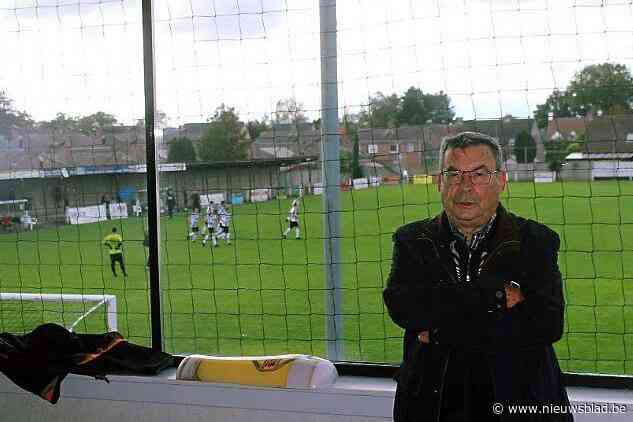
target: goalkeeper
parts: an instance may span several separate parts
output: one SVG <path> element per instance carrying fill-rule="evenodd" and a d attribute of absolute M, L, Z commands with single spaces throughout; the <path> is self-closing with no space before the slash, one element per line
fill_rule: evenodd
<path fill-rule="evenodd" d="M 115 263 L 118 262 L 124 277 L 127 277 L 127 273 L 125 267 L 123 256 L 123 240 L 120 234 L 117 233 L 117 228 L 113 227 L 111 233 L 104 237 L 102 244 L 108 247 L 109 251 L 110 258 L 111 264 L 111 269 L 114 276 L 117 277 Z"/>

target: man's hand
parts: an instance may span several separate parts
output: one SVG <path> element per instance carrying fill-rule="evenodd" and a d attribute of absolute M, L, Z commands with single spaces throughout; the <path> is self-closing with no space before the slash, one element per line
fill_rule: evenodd
<path fill-rule="evenodd" d="M 429 331 L 427 330 L 428 331 L 423 331 L 418 334 L 418 338 L 419 342 L 428 344 L 429 342 Z"/>
<path fill-rule="evenodd" d="M 506 305 L 508 309 L 512 308 L 517 304 L 521 302 L 525 299 L 519 287 L 515 286 L 508 282 L 505 286 L 506 301 Z"/>

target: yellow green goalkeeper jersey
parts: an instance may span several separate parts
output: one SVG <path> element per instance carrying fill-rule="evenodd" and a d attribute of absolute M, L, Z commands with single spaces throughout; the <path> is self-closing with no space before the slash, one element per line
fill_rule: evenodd
<path fill-rule="evenodd" d="M 117 233 L 110 233 L 103 239 L 102 243 L 107 246 L 108 246 L 110 255 L 118 254 L 122 253 L 122 247 L 123 241 L 121 235 Z"/>

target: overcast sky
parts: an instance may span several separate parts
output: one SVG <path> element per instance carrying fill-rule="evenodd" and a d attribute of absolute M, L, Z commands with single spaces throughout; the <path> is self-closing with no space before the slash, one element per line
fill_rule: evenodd
<path fill-rule="evenodd" d="M 376 91 L 401 93 L 412 85 L 432 93 L 442 90 L 450 95 L 458 117 L 497 118 L 507 113 L 526 118 L 556 88 L 564 89 L 571 77 L 588 64 L 610 61 L 632 66 L 633 46 L 633 11 L 630 1 L 566 0 L 339 0 L 337 7 L 339 56 L 339 103 L 341 108 L 355 113 Z M 318 117 L 320 106 L 319 0 L 158 0 L 155 4 L 156 87 L 158 108 L 167 113 L 171 125 L 206 120 L 221 102 L 236 107 L 245 120 L 273 114 L 277 100 L 293 96 L 302 103 L 311 117 Z M 117 0 L 0 0 L 0 89 L 6 90 L 18 109 L 25 110 L 38 120 L 51 119 L 59 112 L 82 116 L 101 110 L 114 114 L 121 122 L 130 123 L 143 116 L 143 80 L 140 0 L 127 1 Z"/>

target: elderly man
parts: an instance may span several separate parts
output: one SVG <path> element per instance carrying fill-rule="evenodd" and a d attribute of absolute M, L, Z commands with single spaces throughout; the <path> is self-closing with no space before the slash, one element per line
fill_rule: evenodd
<path fill-rule="evenodd" d="M 500 204 L 500 195 L 506 184 L 501 147 L 492 137 L 474 132 L 464 132 L 443 140 L 440 150 L 441 172 L 437 180 L 444 210 L 439 216 L 405 225 L 395 232 L 392 268 L 384 294 L 384 300 L 393 321 L 405 330 L 403 363 L 396 377 L 398 383 L 394 408 L 394 421 L 493 421 L 519 420 L 542 421 L 573 421 L 572 414 L 549 414 L 546 409 L 559 406 L 568 411 L 569 402 L 552 344 L 562 338 L 564 306 L 561 277 L 557 262 L 559 236 L 546 226 L 510 213 Z M 509 406 L 525 404 L 535 405 L 542 409 L 514 416 Z"/>

